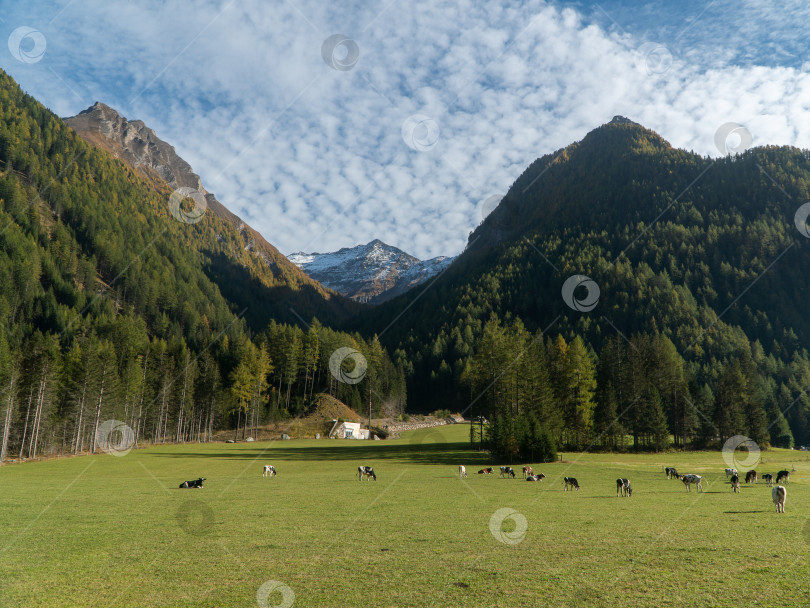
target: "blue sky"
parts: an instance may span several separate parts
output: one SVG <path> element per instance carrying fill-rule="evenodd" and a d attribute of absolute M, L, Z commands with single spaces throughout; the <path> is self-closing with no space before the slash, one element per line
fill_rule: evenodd
<path fill-rule="evenodd" d="M 745 126 L 755 144 L 790 144 L 810 149 L 810 9 L 806 3 L 743 0 L 568 3 L 533 0 L 486 3 L 477 1 L 353 2 L 329 3 L 318 0 L 128 0 L 0 0 L 0 49 L 0 65 L 28 92 L 61 116 L 74 115 L 99 99 L 131 119 L 142 119 L 189 161 L 208 189 L 285 253 L 327 251 L 379 239 L 421 257 L 457 254 L 491 205 L 483 202 L 505 191 L 532 160 L 581 138 L 589 131 L 620 113 L 659 132 L 674 145 L 716 157 L 715 133 L 729 121 Z"/>

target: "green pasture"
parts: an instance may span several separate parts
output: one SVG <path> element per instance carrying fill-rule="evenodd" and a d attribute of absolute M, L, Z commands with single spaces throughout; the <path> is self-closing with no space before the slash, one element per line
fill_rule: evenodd
<path fill-rule="evenodd" d="M 733 495 L 722 471 L 727 465 L 719 452 L 652 454 L 563 454 L 564 461 L 534 466 L 547 480 L 534 484 L 518 479 L 475 474 L 480 467 L 502 464 L 468 448 L 468 427 L 461 425 L 405 433 L 394 441 L 293 440 L 256 443 L 154 446 L 117 457 L 105 454 L 0 467 L 0 607 L 244 607 L 259 606 L 332 607 L 462 607 L 631 606 L 677 607 L 810 606 L 810 453 L 780 450 L 763 451 L 759 473 L 794 468 L 784 514 L 775 514 L 768 488 L 760 482 Z M 665 479 L 663 465 L 705 476 L 705 493 L 687 493 L 682 483 Z M 632 499 L 616 498 L 615 478 L 628 476 L 634 488 Z M 374 466 L 379 481 L 358 481 L 356 471 L 361 464 Z M 178 490 L 178 483 L 201 476 L 208 478 L 202 490 Z M 580 492 L 563 492 L 562 476 L 576 476 L 582 488 Z M 261 478 L 263 464 L 274 464 L 277 478 Z M 470 477 L 459 480 L 457 465 L 465 463 Z"/>

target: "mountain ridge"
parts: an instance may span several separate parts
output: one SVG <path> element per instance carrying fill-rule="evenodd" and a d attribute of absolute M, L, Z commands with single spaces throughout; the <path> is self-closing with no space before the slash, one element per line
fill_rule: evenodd
<path fill-rule="evenodd" d="M 63 119 L 82 139 L 132 167 L 157 187 L 164 185 L 172 189 L 189 188 L 203 194 L 209 212 L 237 232 L 235 242 L 225 238 L 221 230 L 215 236 L 225 251 L 224 258 L 212 252 L 211 274 L 217 274 L 220 285 L 239 306 L 254 310 L 256 296 L 264 288 L 275 289 L 280 286 L 296 292 L 306 288 L 325 303 L 313 306 L 302 304 L 300 297 L 292 296 L 293 308 L 299 310 L 289 321 L 298 324 L 300 315 L 310 316 L 316 313 L 322 318 L 335 320 L 356 314 L 358 305 L 318 283 L 292 263 L 257 231 L 232 212 L 204 187 L 201 177 L 193 171 L 191 165 L 177 154 L 174 147 L 157 136 L 155 132 L 141 120 L 129 120 L 113 108 L 98 101 L 75 116 Z M 237 286 L 228 280 L 225 267 L 235 263 L 251 276 L 246 281 L 260 283 L 256 286 Z M 270 320 L 250 312 L 257 328 Z M 287 299 L 287 295 L 266 295 L 270 299 Z"/>
<path fill-rule="evenodd" d="M 311 277 L 326 286 L 358 302 L 378 304 L 403 293 L 440 273 L 452 263 L 455 257 L 439 256 L 424 261 L 378 239 L 374 239 L 367 244 L 342 248 L 335 252 L 323 253 L 312 253 L 296 252 L 287 257 Z"/>
<path fill-rule="evenodd" d="M 782 407 L 798 442 L 810 441 L 810 402 L 801 401 L 802 389 L 810 383 L 810 325 L 800 311 L 810 295 L 803 273 L 810 265 L 806 234 L 795 228 L 794 217 L 801 202 L 810 199 L 810 151 L 784 146 L 754 147 L 734 156 L 711 158 L 673 147 L 659 135 L 631 121 L 614 120 L 591 131 L 581 140 L 535 160 L 517 178 L 500 203 L 471 234 L 467 249 L 415 300 L 406 294 L 384 303 L 355 320 L 358 332 L 386 326 L 385 346 L 402 350 L 415 369 L 408 393 L 427 411 L 438 406 L 461 410 L 470 405 L 462 388 L 469 364 L 489 318 L 521 323 L 531 332 L 540 331 L 570 339 L 579 335 L 598 353 L 612 336 L 661 335 L 672 341 L 690 371 L 694 400 L 700 387 L 717 391 L 717 373 L 737 360 L 750 360 L 769 387 L 755 389 L 775 422 Z M 599 300 L 591 313 L 565 302 L 565 282 L 574 276 L 588 278 L 599 287 Z"/>

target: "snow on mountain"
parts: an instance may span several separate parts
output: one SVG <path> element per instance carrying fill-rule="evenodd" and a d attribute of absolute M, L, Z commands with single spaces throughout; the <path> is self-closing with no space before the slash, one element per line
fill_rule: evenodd
<path fill-rule="evenodd" d="M 394 297 L 438 274 L 452 262 L 454 258 L 442 256 L 423 261 L 379 240 L 375 240 L 370 243 L 329 253 L 294 253 L 287 256 L 289 260 L 302 269 L 305 273 L 325 286 L 358 301 L 377 304 Z"/>

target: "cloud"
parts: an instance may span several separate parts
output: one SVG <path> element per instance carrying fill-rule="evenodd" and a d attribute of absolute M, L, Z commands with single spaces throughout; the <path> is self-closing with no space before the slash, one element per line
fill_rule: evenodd
<path fill-rule="evenodd" d="M 784 26 L 774 35 L 775 15 L 748 1 L 736 12 L 730 2 L 717 2 L 700 16 L 700 3 L 689 17 L 654 18 L 658 9 L 664 17 L 674 10 L 659 2 L 634 11 L 628 2 L 584 3 L 579 11 L 536 0 L 496 3 L 390 3 L 331 6 L 311 0 L 270 5 L 260 1 L 196 1 L 192 12 L 183 3 L 145 0 L 135 5 L 94 1 L 69 4 L 37 1 L 4 15 L 4 36 L 20 24 L 40 29 L 49 41 L 44 60 L 27 66 L 0 52 L 0 64 L 31 93 L 61 115 L 72 115 L 99 99 L 154 128 L 200 174 L 206 187 L 283 251 L 329 251 L 379 238 L 422 258 L 458 253 L 481 218 L 480 203 L 494 193 L 504 192 L 533 159 L 580 139 L 589 131 L 620 113 L 657 131 L 675 145 L 715 156 L 714 132 L 727 121 L 746 125 L 757 143 L 809 145 L 810 77 L 797 58 L 797 35 Z M 360 54 L 352 70 L 334 70 L 321 57 L 321 44 L 334 33 L 354 39 Z M 413 150 L 402 138 L 402 123 L 415 114 L 429 116 L 438 127 L 438 141 L 426 151 Z M 649 40 L 664 46 L 652 58 L 637 50 Z M 775 63 L 767 48 L 778 44 L 787 68 Z M 728 43 L 720 33 L 731 32 Z"/>

